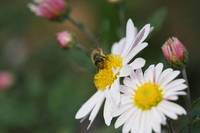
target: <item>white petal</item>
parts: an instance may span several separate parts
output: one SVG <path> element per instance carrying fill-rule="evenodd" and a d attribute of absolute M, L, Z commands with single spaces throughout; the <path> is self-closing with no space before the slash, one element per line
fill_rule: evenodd
<path fill-rule="evenodd" d="M 135 28 L 134 24 L 130 18 L 127 23 L 126 32 L 126 43 L 128 44 L 132 44 L 134 40 L 137 33 L 137 29 Z"/>
<path fill-rule="evenodd" d="M 158 111 L 154 108 L 154 110 L 153 108 L 150 112 L 150 116 L 149 114 L 150 119 L 151 123 L 150 121 L 151 125 L 151 126 L 155 132 L 160 133 L 161 131 L 161 129 L 162 117 Z"/>
<path fill-rule="evenodd" d="M 140 124 L 138 120 L 138 119 L 140 116 L 141 111 L 137 110 L 136 111 L 134 114 L 135 117 L 131 119 L 134 121 L 132 122 L 133 124 L 132 123 L 131 133 L 137 133 L 138 132 L 138 128 Z"/>
<path fill-rule="evenodd" d="M 127 65 L 126 65 L 122 67 L 120 71 L 119 77 L 124 77 L 130 75 L 132 68 L 131 70 L 131 66 Z"/>
<path fill-rule="evenodd" d="M 124 124 L 130 117 L 133 112 L 132 108 L 131 110 L 129 110 L 121 115 L 121 116 L 118 117 L 116 121 L 114 126 L 116 127 L 114 128 L 118 128 Z"/>
<path fill-rule="evenodd" d="M 133 84 L 132 88 L 133 86 L 133 89 L 137 89 L 136 85 L 137 86 L 140 86 L 141 85 L 141 81 L 144 81 L 142 80 L 141 80 L 143 76 L 143 74 L 139 72 L 142 72 L 141 69 L 138 69 L 136 72 L 132 71 L 130 75 L 130 78 L 132 79 L 130 79 Z M 128 86 L 128 85 L 127 84 L 127 86 Z"/>
<path fill-rule="evenodd" d="M 166 118 L 164 114 L 161 112 L 163 111 L 161 111 L 156 107 L 155 106 L 155 111 L 158 113 L 162 120 L 161 123 L 164 125 L 166 125 Z M 159 105 L 158 104 L 158 106 L 159 106 Z"/>
<path fill-rule="evenodd" d="M 146 117 L 146 113 L 144 112 L 142 112 L 141 117 L 140 126 L 139 131 L 140 133 L 144 133 L 144 131 L 146 128 L 145 129 L 146 124 L 145 126 Z"/>
<path fill-rule="evenodd" d="M 177 79 L 173 81 L 166 85 L 164 88 L 168 89 L 169 88 L 175 88 L 175 87 L 180 85 L 184 83 L 186 81 L 183 79 Z"/>
<path fill-rule="evenodd" d="M 144 26 L 136 36 L 134 41 L 129 48 L 125 51 L 122 51 L 129 54 L 130 54 L 134 48 L 138 45 L 139 45 L 146 39 L 150 32 L 150 25 L 148 24 Z"/>
<path fill-rule="evenodd" d="M 135 110 L 130 117 L 128 121 L 126 121 L 122 129 L 122 132 L 127 132 L 128 133 L 134 125 L 135 118 L 137 114 L 136 112 L 136 108 Z"/>
<path fill-rule="evenodd" d="M 175 113 L 179 115 L 183 115 L 182 114 L 186 115 L 187 114 L 185 109 L 179 105 L 172 102 L 167 101 L 163 101 L 163 106 L 166 106 L 170 111 Z"/>
<path fill-rule="evenodd" d="M 130 87 L 130 88 L 135 89 L 136 87 L 137 84 L 138 86 L 139 82 L 138 80 L 129 79 L 131 78 L 127 77 L 125 78 L 124 78 L 123 82 L 125 86 Z M 131 75 L 133 75 L 132 72 Z M 137 83 L 136 84 L 136 82 L 137 82 Z"/>
<path fill-rule="evenodd" d="M 104 94 L 102 93 L 103 94 L 99 96 L 98 101 L 91 113 L 89 119 L 90 120 L 94 119 L 100 108 L 105 98 Z"/>
<path fill-rule="evenodd" d="M 88 115 L 97 103 L 98 101 L 98 99 L 102 92 L 98 91 L 85 103 L 84 103 L 78 111 L 75 117 L 76 119 L 80 119 Z"/>
<path fill-rule="evenodd" d="M 144 43 L 138 45 L 131 50 L 129 54 L 126 55 L 128 56 L 124 56 L 123 64 L 126 64 L 130 62 L 128 61 L 130 61 L 141 51 L 146 47 L 148 46 L 148 43 L 144 42 Z"/>
<path fill-rule="evenodd" d="M 109 95 L 110 95 L 109 92 L 105 92 L 108 94 L 106 94 L 106 98 L 104 108 L 104 114 L 103 112 L 104 120 L 106 125 L 109 126 L 113 117 L 113 109 L 112 111 L 113 104 L 111 99 Z"/>
<path fill-rule="evenodd" d="M 178 100 L 178 96 L 174 96 L 176 95 L 172 96 L 169 96 L 164 99 L 166 100 L 174 101 Z"/>
<path fill-rule="evenodd" d="M 156 65 L 155 70 L 155 82 L 157 83 L 161 73 L 163 69 L 163 65 L 164 64 L 160 63 Z"/>
<path fill-rule="evenodd" d="M 176 114 L 168 109 L 168 107 L 166 107 L 161 104 L 158 105 L 160 106 L 156 107 L 167 116 L 172 119 L 176 120 L 178 118 Z"/>
<path fill-rule="evenodd" d="M 137 75 L 138 81 L 141 83 L 139 84 L 143 84 L 145 82 L 143 73 L 141 69 L 137 69 L 135 72 L 135 74 Z"/>
<path fill-rule="evenodd" d="M 96 117 L 100 109 L 101 105 L 102 105 L 105 98 L 104 94 L 102 93 L 99 97 L 98 102 L 95 106 L 91 113 L 89 118 L 90 122 L 87 128 L 88 130 Z"/>
<path fill-rule="evenodd" d="M 155 108 L 152 108 L 150 112 L 151 112 L 151 114 L 152 118 L 156 120 L 157 121 L 159 122 L 157 123 L 161 123 L 162 122 L 162 118 L 159 114 Z"/>
<path fill-rule="evenodd" d="M 135 127 L 134 130 L 135 128 L 135 133 L 137 133 L 139 130 L 141 122 L 141 119 L 142 111 L 138 110 L 137 112 L 139 113 L 136 115 L 135 122 Z"/>
<path fill-rule="evenodd" d="M 44 0 L 34 0 L 35 3 L 38 4 L 42 3 Z"/>
<path fill-rule="evenodd" d="M 172 92 L 184 90 L 187 88 L 187 85 L 183 84 L 179 84 L 179 85 L 171 87 L 172 88 L 168 88 L 164 89 L 167 91 L 165 92 Z"/>
<path fill-rule="evenodd" d="M 40 15 L 39 9 L 37 5 L 33 4 L 29 3 L 31 4 L 28 4 L 28 6 L 30 10 L 38 15 Z"/>
<path fill-rule="evenodd" d="M 123 84 L 127 86 L 128 85 L 132 83 L 132 81 L 130 77 L 125 77 L 123 81 Z"/>
<path fill-rule="evenodd" d="M 113 116 L 116 117 L 127 111 L 129 111 L 133 106 L 131 104 L 127 104 L 125 105 L 121 105 L 118 109 L 114 111 Z"/>
<path fill-rule="evenodd" d="M 167 75 L 173 71 L 171 68 L 167 68 L 169 69 L 166 69 L 161 73 L 157 83 L 159 83 L 159 84 L 163 81 L 166 76 Z"/>
<path fill-rule="evenodd" d="M 141 43 L 146 39 L 150 32 L 150 24 L 146 24 L 139 32 L 137 35 L 133 45 L 132 48 L 137 45 Z"/>
<path fill-rule="evenodd" d="M 122 55 L 125 55 L 127 51 L 131 46 L 132 45 L 134 40 L 137 33 L 137 28 L 135 28 L 133 23 L 131 19 L 129 19 L 126 26 L 126 42 L 125 40 L 126 44 L 125 47 L 124 47 Z"/>
<path fill-rule="evenodd" d="M 171 90 L 177 90 L 175 91 L 183 90 L 187 88 L 187 85 L 180 82 L 172 82 L 169 84 L 165 86 L 167 87 L 163 87 L 166 91 Z M 175 79 L 175 81 L 176 81 L 176 80 Z"/>
<path fill-rule="evenodd" d="M 152 133 L 152 128 L 150 124 L 149 123 L 151 120 L 151 116 L 150 111 L 146 111 L 146 113 L 145 111 L 146 115 L 145 125 L 144 130 L 145 128 L 144 133 Z"/>
<path fill-rule="evenodd" d="M 151 129 L 150 122 L 151 120 L 148 114 L 149 114 L 149 111 L 143 111 L 142 113 L 140 125 L 140 129 L 139 132 L 144 133 L 149 133 L 150 132 L 151 133 Z"/>
<path fill-rule="evenodd" d="M 111 47 L 111 52 L 112 54 L 121 55 L 123 48 L 125 45 L 125 38 L 123 38 L 117 43 L 113 44 L 112 49 Z"/>
<path fill-rule="evenodd" d="M 158 123 L 153 119 L 151 119 L 151 126 L 156 133 L 160 133 L 161 131 L 161 125 Z"/>
<path fill-rule="evenodd" d="M 128 104 L 132 104 L 132 98 L 124 95 L 121 95 L 121 104 L 123 105 Z"/>
<path fill-rule="evenodd" d="M 120 83 L 118 78 L 117 80 L 115 80 L 109 91 L 112 99 L 112 103 L 113 101 L 117 107 L 120 101 Z"/>
<path fill-rule="evenodd" d="M 154 65 L 150 65 L 146 71 L 144 73 L 144 77 L 146 82 L 153 82 L 154 80 L 154 76 L 155 78 L 154 74 L 155 70 L 154 72 L 155 68 L 155 66 Z"/>
<path fill-rule="evenodd" d="M 133 92 L 132 88 L 130 87 L 126 87 L 128 86 L 121 85 L 120 90 L 120 92 L 124 93 L 122 94 L 130 95 L 131 96 Z"/>
<path fill-rule="evenodd" d="M 145 64 L 145 60 L 142 58 L 136 58 L 133 62 L 129 64 L 131 66 L 132 70 L 138 69 L 143 67 Z"/>
<path fill-rule="evenodd" d="M 166 75 L 167 76 L 163 78 L 162 82 L 159 83 L 162 84 L 164 86 L 167 84 L 175 78 L 180 74 L 180 71 L 174 71 L 170 73 Z"/>
<path fill-rule="evenodd" d="M 168 99 L 168 97 L 180 95 L 187 95 L 187 93 L 183 91 L 169 91 L 165 92 L 164 98 L 167 99 Z"/>

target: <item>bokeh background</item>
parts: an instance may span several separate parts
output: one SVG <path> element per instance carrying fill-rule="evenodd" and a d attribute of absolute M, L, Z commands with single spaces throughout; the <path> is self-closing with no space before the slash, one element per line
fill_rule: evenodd
<path fill-rule="evenodd" d="M 5 71 L 11 73 L 14 78 L 12 86 L 0 90 L 0 133 L 82 133 L 86 132 L 97 133 L 112 133 L 120 132 L 120 130 L 114 130 L 114 127 L 109 128 L 104 126 L 101 111 L 97 118 L 89 131 L 86 131 L 87 121 L 81 124 L 75 119 L 75 113 L 79 108 L 95 91 L 93 83 L 93 76 L 96 70 L 91 61 L 87 56 L 78 49 L 74 48 L 67 50 L 60 49 L 56 41 L 55 36 L 56 32 L 61 31 L 66 29 L 75 33 L 81 42 L 88 46 L 93 47 L 92 43 L 88 41 L 84 34 L 80 33 L 74 26 L 67 22 L 61 23 L 53 23 L 35 16 L 28 8 L 27 5 L 32 0 L 1 0 L 0 9 L 0 71 Z M 174 36 L 178 37 L 186 46 L 190 54 L 187 69 L 189 80 L 191 87 L 191 93 L 193 102 L 200 94 L 200 87 L 199 83 L 200 67 L 200 15 L 199 0 L 126 0 L 126 20 L 132 18 L 136 26 L 141 27 L 147 23 L 151 23 L 156 28 L 147 41 L 151 44 L 139 55 L 147 59 L 147 65 L 152 63 L 165 62 L 162 55 L 160 47 L 169 37 Z M 108 3 L 106 0 L 72 0 L 73 7 L 72 16 L 77 20 L 81 21 L 91 29 L 101 42 L 101 46 L 108 52 L 112 44 L 120 39 L 120 34 L 119 29 L 120 25 L 118 11 L 116 6 Z"/>

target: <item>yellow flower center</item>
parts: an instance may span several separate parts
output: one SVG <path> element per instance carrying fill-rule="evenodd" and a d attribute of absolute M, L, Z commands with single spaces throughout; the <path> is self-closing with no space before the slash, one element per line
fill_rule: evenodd
<path fill-rule="evenodd" d="M 114 81 L 116 80 L 118 72 L 117 74 L 113 73 L 113 69 L 121 68 L 122 66 L 122 57 L 120 55 L 116 55 L 110 54 L 111 55 L 107 55 L 105 61 L 103 62 L 104 68 L 99 70 L 97 74 L 94 77 L 94 83 L 96 87 L 98 90 L 102 90 L 102 91 L 106 89 L 106 88 L 111 86 Z"/>
<path fill-rule="evenodd" d="M 146 83 L 138 87 L 136 91 L 134 96 L 133 97 L 133 104 L 135 105 L 142 110 L 148 110 L 155 106 L 157 106 L 163 98 L 163 91 L 160 86 L 154 83 Z"/>
<path fill-rule="evenodd" d="M 119 55 L 115 55 L 111 54 L 106 56 L 105 65 L 105 69 L 110 69 L 115 68 L 113 69 L 120 68 L 122 67 L 122 57 Z"/>

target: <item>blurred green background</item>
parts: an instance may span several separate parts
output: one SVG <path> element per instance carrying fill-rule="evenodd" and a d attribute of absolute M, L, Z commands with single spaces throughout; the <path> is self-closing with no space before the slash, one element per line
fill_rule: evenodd
<path fill-rule="evenodd" d="M 28 8 L 27 5 L 32 0 L 1 0 L 0 9 L 0 71 L 8 71 L 14 74 L 15 80 L 14 84 L 9 88 L 5 90 L 0 90 L 0 133 L 82 133 L 86 132 L 87 121 L 81 124 L 75 118 L 75 113 L 79 108 L 95 91 L 93 83 L 93 75 L 95 72 L 95 68 L 89 58 L 79 50 L 75 48 L 67 50 L 63 50 L 59 48 L 55 38 L 55 33 L 66 29 L 75 33 L 79 36 L 79 40 L 90 47 L 92 45 L 81 32 L 80 34 L 77 29 L 67 22 L 62 24 L 50 22 L 35 16 Z M 148 40 L 150 45 L 139 55 L 147 59 L 147 65 L 152 63 L 165 62 L 162 55 L 160 47 L 169 37 L 174 36 L 178 37 L 186 46 L 190 54 L 190 59 L 187 68 L 193 101 L 200 95 L 200 87 L 199 83 L 200 67 L 200 36 L 200 27 L 199 25 L 200 21 L 199 8 L 200 2 L 197 0 L 126 0 L 126 19 L 132 18 L 136 26 L 140 27 L 147 23 L 151 23 L 156 28 Z M 72 14 L 75 19 L 81 21 L 91 29 L 102 43 L 103 48 L 108 51 L 112 44 L 120 39 L 119 29 L 120 25 L 117 7 L 109 3 L 105 0 L 72 0 L 73 8 Z M 89 132 L 96 133 L 112 133 L 120 132 L 120 130 L 114 130 L 113 125 L 109 128 L 103 124 L 102 116 L 100 112 L 91 129 Z"/>

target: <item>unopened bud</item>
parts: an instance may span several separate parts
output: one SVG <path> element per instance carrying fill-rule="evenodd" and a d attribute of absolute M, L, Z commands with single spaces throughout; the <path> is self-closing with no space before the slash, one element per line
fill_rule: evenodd
<path fill-rule="evenodd" d="M 29 4 L 28 5 L 30 9 L 34 14 L 35 12 L 35 15 L 45 18 L 49 20 L 59 20 L 62 16 L 66 15 L 67 11 L 68 10 L 69 10 L 65 2 L 65 0 L 34 0 L 34 2 Z"/>
<path fill-rule="evenodd" d="M 14 79 L 13 75 L 9 72 L 3 71 L 1 72 L 0 73 L 0 90 L 3 90 L 7 89 L 13 85 Z"/>
<path fill-rule="evenodd" d="M 60 47 L 66 49 L 72 47 L 74 42 L 72 34 L 67 31 L 65 31 L 57 33 L 57 40 L 59 44 Z"/>
<path fill-rule="evenodd" d="M 188 57 L 188 53 L 185 47 L 177 38 L 173 37 L 169 39 L 164 43 L 164 45 L 162 47 L 162 51 L 165 58 L 168 62 L 170 64 L 174 67 L 176 68 L 180 68 L 184 67 L 187 62 Z"/>

